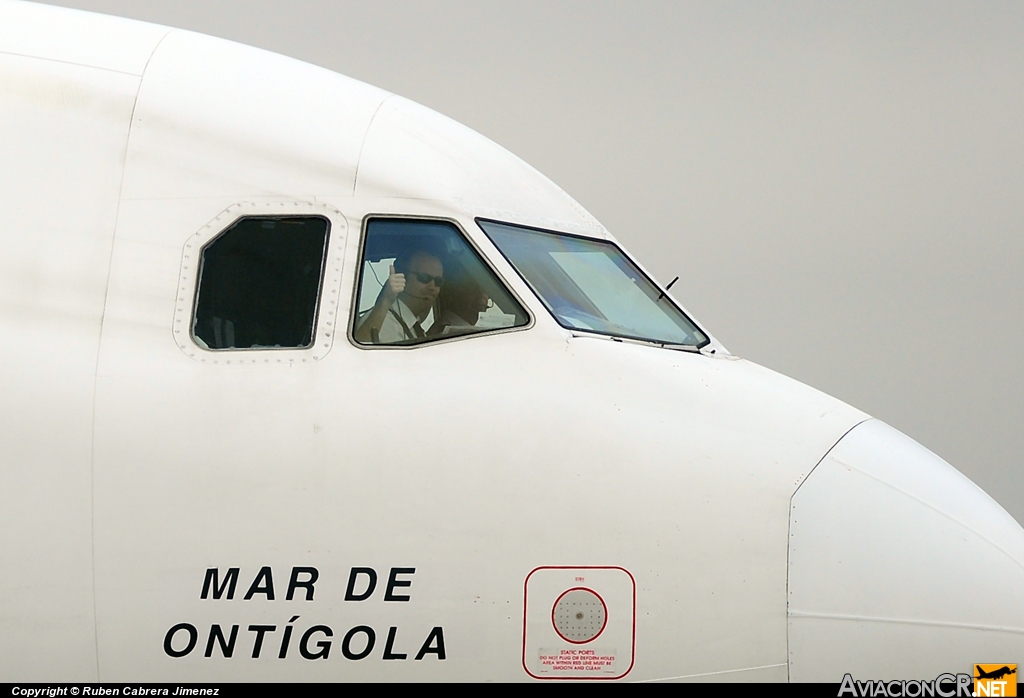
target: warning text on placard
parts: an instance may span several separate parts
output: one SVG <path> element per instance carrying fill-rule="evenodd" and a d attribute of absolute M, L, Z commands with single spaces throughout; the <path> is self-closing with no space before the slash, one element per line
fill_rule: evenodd
<path fill-rule="evenodd" d="M 540 672 L 548 674 L 587 674 L 594 675 L 602 673 L 614 673 L 616 654 L 615 650 L 599 649 L 552 648 L 541 648 L 538 654 Z"/>

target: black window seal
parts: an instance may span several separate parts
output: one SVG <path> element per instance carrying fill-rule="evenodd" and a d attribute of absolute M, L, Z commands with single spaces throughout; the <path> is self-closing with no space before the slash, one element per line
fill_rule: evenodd
<path fill-rule="evenodd" d="M 322 303 L 332 239 L 333 223 L 328 216 L 317 213 L 309 214 L 246 214 L 233 219 L 230 223 L 203 245 L 198 252 L 199 260 L 196 276 L 188 331 L 192 343 L 202 351 L 220 354 L 247 352 L 310 352 L 315 350 Z M 205 264 L 205 251 L 244 220 L 283 220 L 298 218 L 318 218 L 324 220 L 327 225 L 316 300 L 313 315 L 309 346 L 273 347 L 267 346 L 247 347 L 210 348 L 195 337 L 195 323 L 198 310 L 199 292 L 202 281 Z"/>

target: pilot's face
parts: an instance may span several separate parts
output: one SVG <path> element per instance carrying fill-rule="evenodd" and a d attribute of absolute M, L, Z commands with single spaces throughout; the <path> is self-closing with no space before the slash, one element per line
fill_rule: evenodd
<path fill-rule="evenodd" d="M 435 257 L 427 255 L 416 255 L 410 262 L 406 280 L 405 293 L 414 298 L 425 301 L 433 302 L 439 294 L 441 282 L 437 279 L 443 279 L 443 266 L 440 260 Z"/>

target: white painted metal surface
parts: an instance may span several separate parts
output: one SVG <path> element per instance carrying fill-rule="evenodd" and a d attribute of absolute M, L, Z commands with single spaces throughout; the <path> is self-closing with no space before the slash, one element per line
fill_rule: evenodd
<path fill-rule="evenodd" d="M 838 681 L 846 670 L 876 678 L 970 669 L 970 663 L 1024 656 L 1024 532 L 990 500 L 920 447 L 844 403 L 728 354 L 716 341 L 699 354 L 563 329 L 474 222 L 482 217 L 611 240 L 600 224 L 541 174 L 488 140 L 418 105 L 324 70 L 247 47 L 186 32 L 17 2 L 0 2 L 0 184 L 0 316 L 4 409 L 0 427 L 0 679 L 71 680 L 661 679 L 701 675 L 719 679 Z M 396 350 L 359 346 L 350 337 L 364 223 L 375 214 L 452 221 L 471 241 L 533 317 L 527 328 Z M 196 275 L 189 246 L 226 228 L 243 211 L 316 211 L 332 224 L 315 344 L 308 349 L 214 352 L 185 338 Z M 577 586 L 603 599 L 608 629 L 578 646 L 608 660 L 561 667 L 541 660 L 577 646 L 555 631 L 556 600 Z"/>
<path fill-rule="evenodd" d="M 925 448 L 880 421 L 863 422 L 837 444 L 793 497 L 789 575 L 791 677 L 795 680 L 830 681 L 842 673 L 900 675 L 904 658 L 891 648 L 901 646 L 914 648 L 921 676 L 936 676 L 967 656 L 1020 656 L 1024 613 L 1020 587 L 1024 566 L 1024 536 L 1019 525 L 969 480 Z"/>

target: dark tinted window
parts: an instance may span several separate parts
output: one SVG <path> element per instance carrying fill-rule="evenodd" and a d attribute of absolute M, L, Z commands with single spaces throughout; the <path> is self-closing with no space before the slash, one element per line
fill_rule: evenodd
<path fill-rule="evenodd" d="M 328 220 L 321 217 L 254 217 L 239 220 L 205 247 L 202 253 L 193 330 L 196 341 L 210 349 L 303 348 L 312 345 L 318 298 L 321 287 L 329 228 Z"/>

